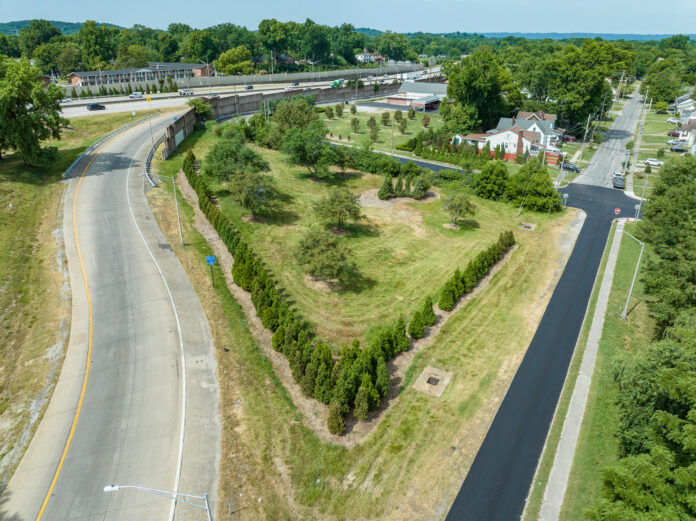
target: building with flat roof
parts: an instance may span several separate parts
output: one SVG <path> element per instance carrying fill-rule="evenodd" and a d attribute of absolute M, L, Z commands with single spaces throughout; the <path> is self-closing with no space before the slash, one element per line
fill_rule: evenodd
<path fill-rule="evenodd" d="M 127 83 L 149 82 L 170 77 L 174 80 L 215 76 L 215 68 L 210 64 L 170 63 L 156 62 L 148 62 L 147 67 L 126 69 L 106 70 L 72 72 L 69 77 L 72 86 L 96 86 Z"/>
<path fill-rule="evenodd" d="M 412 107 L 419 110 L 432 109 L 436 109 L 447 94 L 447 85 L 440 83 L 431 83 L 407 81 L 401 85 L 398 92 L 387 97 L 387 103 L 394 105 Z"/>

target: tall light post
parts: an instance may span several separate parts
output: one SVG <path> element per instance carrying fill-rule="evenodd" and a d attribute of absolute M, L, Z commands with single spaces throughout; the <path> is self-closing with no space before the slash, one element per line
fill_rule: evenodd
<path fill-rule="evenodd" d="M 626 320 L 627 314 L 627 310 L 630 299 L 634 285 L 637 275 L 643 252 L 645 243 L 639 240 L 629 233 L 624 230 L 622 233 L 629 236 L 641 245 L 641 249 L 634 273 L 632 281 L 624 308 L 621 317 Z"/>
<path fill-rule="evenodd" d="M 157 176 L 163 178 L 169 179 L 172 183 L 173 188 L 174 192 L 175 202 L 178 224 L 180 239 L 180 245 L 184 246 L 183 236 L 182 231 L 178 201 L 177 192 L 175 181 L 175 176 L 168 176 L 159 174 L 151 173 L 151 175 Z"/>
<path fill-rule="evenodd" d="M 144 492 L 147 492 L 177 501 L 179 501 L 200 509 L 206 510 L 208 521 L 213 521 L 212 515 L 210 509 L 207 493 L 205 493 L 201 496 L 199 495 L 187 494 L 139 486 L 123 485 L 108 485 L 103 488 L 103 492 L 116 492 L 125 489 L 133 489 Z M 203 504 L 195 503 L 183 498 L 199 499 L 203 501 Z"/>

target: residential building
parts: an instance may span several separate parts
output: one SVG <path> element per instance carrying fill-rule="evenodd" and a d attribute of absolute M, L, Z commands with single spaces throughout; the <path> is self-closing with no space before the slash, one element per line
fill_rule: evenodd
<path fill-rule="evenodd" d="M 400 87 L 398 92 L 388 96 L 386 100 L 388 104 L 411 107 L 417 110 L 436 109 L 447 94 L 447 85 L 440 83 L 410 82 L 404 82 Z"/>
<path fill-rule="evenodd" d="M 548 146 L 544 147 L 542 142 L 543 138 L 541 132 L 526 129 L 521 126 L 514 126 L 500 130 L 495 130 L 482 134 L 471 134 L 465 135 L 457 134 L 453 137 L 451 142 L 458 146 L 464 143 L 477 146 L 480 152 L 488 142 L 491 158 L 499 146 L 504 152 L 503 160 L 514 161 L 518 155 L 527 153 L 531 156 L 536 156 L 544 151 L 546 152 L 546 162 L 550 164 L 557 164 L 561 158 L 561 152 L 554 147 Z"/>
<path fill-rule="evenodd" d="M 70 76 L 70 83 L 74 86 L 95 86 L 126 83 L 150 82 L 170 77 L 174 80 L 215 76 L 215 70 L 212 64 L 169 63 L 155 62 L 148 62 L 148 67 L 125 69 L 72 72 Z"/>
<path fill-rule="evenodd" d="M 493 130 L 488 132 L 497 132 L 515 127 L 520 127 L 525 130 L 539 133 L 540 137 L 539 141 L 541 146 L 552 147 L 552 138 L 558 134 L 554 129 L 555 115 L 545 114 L 546 117 L 554 116 L 554 121 L 545 118 L 539 119 L 536 112 L 529 119 L 516 117 L 508 118 L 500 118 L 497 127 Z M 524 115 L 530 114 L 528 113 L 521 113 Z"/>
<path fill-rule="evenodd" d="M 367 63 L 371 63 L 375 61 L 374 57 L 371 53 L 365 52 L 355 55 L 355 56 L 358 63 L 363 64 Z"/>

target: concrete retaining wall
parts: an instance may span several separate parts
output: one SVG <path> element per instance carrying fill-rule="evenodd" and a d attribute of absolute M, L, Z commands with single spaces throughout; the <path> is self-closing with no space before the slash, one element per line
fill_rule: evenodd
<path fill-rule="evenodd" d="M 164 142 L 164 152 L 165 158 L 170 156 L 176 149 L 183 139 L 189 135 L 194 130 L 196 121 L 196 117 L 193 107 L 187 111 L 187 112 L 180 116 L 166 128 L 166 136 Z"/>

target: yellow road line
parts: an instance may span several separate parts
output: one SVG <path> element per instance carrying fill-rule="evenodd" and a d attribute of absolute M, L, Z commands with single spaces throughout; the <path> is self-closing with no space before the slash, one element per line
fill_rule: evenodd
<path fill-rule="evenodd" d="M 82 387 L 72 425 L 58 465 L 51 483 L 35 521 L 40 521 L 47 505 L 65 461 L 76 427 L 85 395 L 89 373 L 92 351 L 93 324 L 92 317 L 92 310 L 90 293 L 82 257 L 77 234 L 76 211 L 76 202 L 79 189 L 82 181 L 87 170 L 97 156 L 96 153 L 86 166 L 80 176 L 74 195 L 72 207 L 72 216 L 75 242 L 87 296 L 89 319 L 89 331 L 88 350 L 86 366 Z"/>

